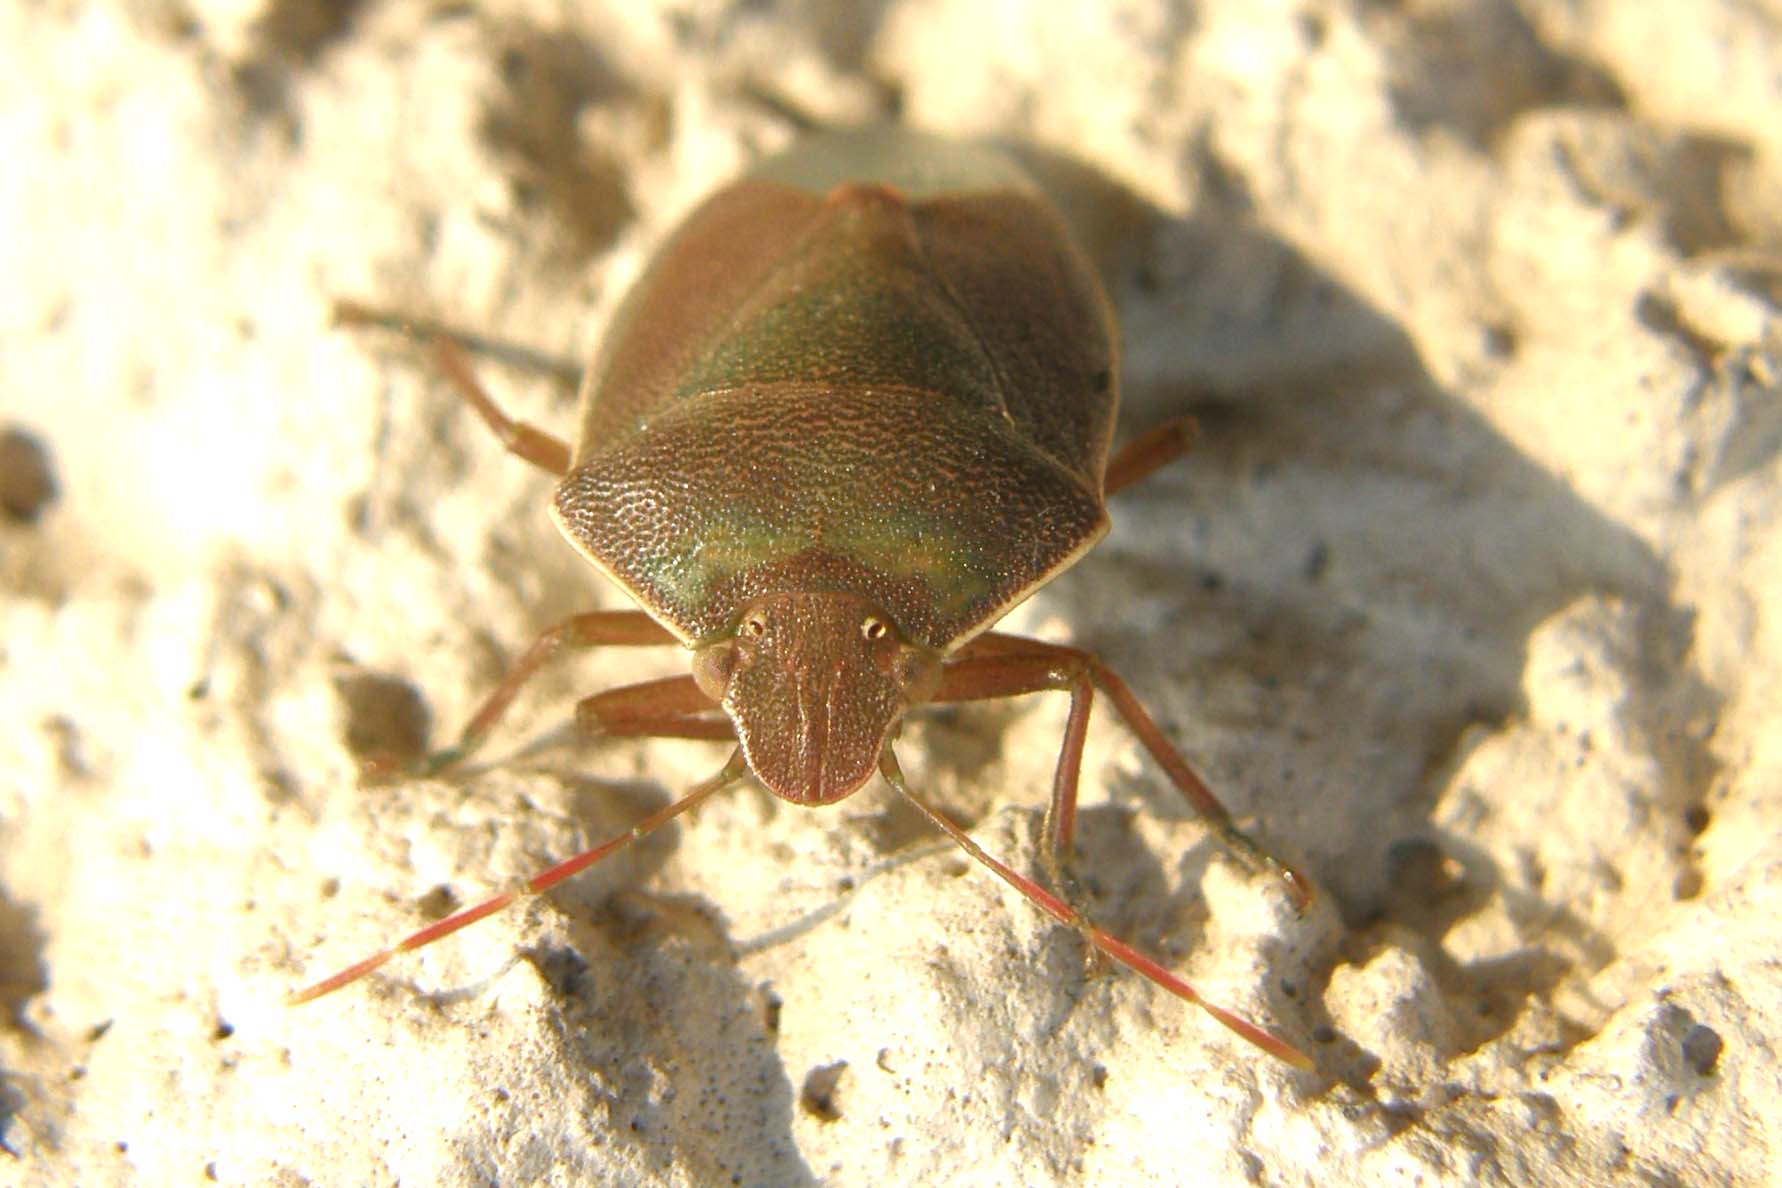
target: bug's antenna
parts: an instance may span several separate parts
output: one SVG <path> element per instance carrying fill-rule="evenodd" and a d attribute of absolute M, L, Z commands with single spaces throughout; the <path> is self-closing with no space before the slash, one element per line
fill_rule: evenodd
<path fill-rule="evenodd" d="M 540 893 L 587 868 L 648 834 L 722 790 L 739 782 L 750 772 L 739 747 L 721 771 L 699 784 L 682 797 L 638 822 L 631 830 L 537 874 L 511 889 L 415 932 L 394 945 L 289 996 L 288 1005 L 298 1005 L 326 995 L 376 970 L 396 954 L 420 948 L 505 908 L 516 901 Z"/>
<path fill-rule="evenodd" d="M 1306 1054 L 1267 1030 L 1203 998 L 1197 990 L 1152 959 L 1100 928 L 1075 908 L 984 851 L 956 824 L 917 795 L 909 786 L 888 744 L 881 752 L 879 769 L 884 778 L 932 823 L 948 835 L 978 861 L 1060 923 L 1079 931 L 1096 950 L 1138 973 L 1177 996 L 1200 1007 L 1221 1024 L 1260 1049 L 1297 1068 L 1311 1072 L 1316 1067 Z"/>

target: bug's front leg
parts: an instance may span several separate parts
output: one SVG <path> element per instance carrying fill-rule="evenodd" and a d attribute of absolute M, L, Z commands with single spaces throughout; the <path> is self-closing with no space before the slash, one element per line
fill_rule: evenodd
<path fill-rule="evenodd" d="M 1048 810 L 1042 857 L 1049 877 L 1059 877 L 1059 855 L 1068 853 L 1074 837 L 1077 795 L 1084 741 L 1094 693 L 1098 689 L 1110 699 L 1118 715 L 1197 811 L 1214 827 L 1225 846 L 1249 867 L 1269 870 L 1283 881 L 1297 909 L 1303 912 L 1313 899 L 1312 885 L 1302 873 L 1268 853 L 1238 827 L 1226 808 L 1170 742 L 1122 679 L 1093 654 L 1076 648 L 990 632 L 972 641 L 946 667 L 935 701 L 983 700 L 1051 690 L 1070 692 L 1071 705 L 1054 780 L 1053 798 Z"/>
<path fill-rule="evenodd" d="M 740 747 L 718 773 L 697 785 L 679 799 L 640 820 L 626 832 L 540 872 L 494 896 L 414 932 L 393 945 L 291 995 L 289 1005 L 298 1005 L 320 998 L 375 971 L 398 954 L 421 948 L 495 913 L 520 900 L 541 893 L 637 841 L 718 792 L 741 783 L 749 771 Z"/>

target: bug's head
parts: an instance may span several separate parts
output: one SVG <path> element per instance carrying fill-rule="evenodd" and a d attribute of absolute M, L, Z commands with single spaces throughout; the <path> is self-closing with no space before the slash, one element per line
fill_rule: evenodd
<path fill-rule="evenodd" d="M 934 650 L 907 642 L 889 618 L 864 599 L 845 592 L 768 595 L 746 609 L 733 635 L 699 649 L 693 666 L 696 681 L 730 716 L 751 769 L 773 794 L 799 804 L 828 804 L 850 795 L 874 774 L 882 748 L 906 709 L 930 697 L 939 681 L 940 657 Z"/>

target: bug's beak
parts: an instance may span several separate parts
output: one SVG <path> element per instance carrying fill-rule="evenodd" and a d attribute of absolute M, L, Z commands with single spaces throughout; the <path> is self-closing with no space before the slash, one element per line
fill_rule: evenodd
<path fill-rule="evenodd" d="M 881 750 L 907 707 L 927 694 L 938 674 L 939 659 L 926 649 L 905 642 L 866 601 L 852 594 L 776 595 L 749 609 L 736 636 L 704 650 L 696 662 L 695 674 L 730 716 L 750 767 L 771 792 L 791 802 L 810 805 L 833 803 L 855 792 L 875 774 Z"/>

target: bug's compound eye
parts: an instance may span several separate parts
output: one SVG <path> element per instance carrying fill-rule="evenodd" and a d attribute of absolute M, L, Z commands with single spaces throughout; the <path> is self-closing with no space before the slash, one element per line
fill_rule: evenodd
<path fill-rule="evenodd" d="M 890 626 L 884 620 L 876 616 L 867 616 L 861 624 L 862 637 L 869 641 L 878 641 L 887 637 L 890 632 Z"/>
<path fill-rule="evenodd" d="M 692 665 L 692 672 L 696 685 L 715 702 L 722 703 L 729 684 L 743 658 L 741 652 L 733 640 L 723 640 L 701 648 L 695 654 Z"/>
<path fill-rule="evenodd" d="M 764 618 L 758 613 L 751 613 L 743 619 L 738 629 L 738 635 L 743 638 L 750 639 L 758 639 L 766 635 L 767 625 Z"/>

